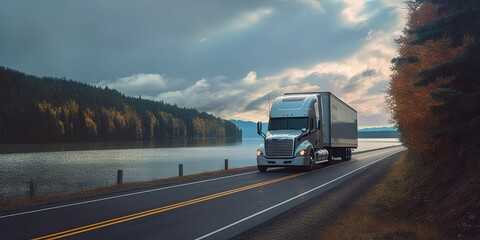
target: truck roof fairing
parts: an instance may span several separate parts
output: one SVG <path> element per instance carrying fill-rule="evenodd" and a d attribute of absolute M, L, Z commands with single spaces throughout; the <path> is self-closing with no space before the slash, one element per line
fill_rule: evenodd
<path fill-rule="evenodd" d="M 314 105 L 318 100 L 317 95 L 310 94 L 312 95 L 304 95 L 284 96 L 276 98 L 273 103 L 270 113 L 270 118 L 294 117 L 306 117 L 310 116 L 312 110 L 314 112 Z"/>

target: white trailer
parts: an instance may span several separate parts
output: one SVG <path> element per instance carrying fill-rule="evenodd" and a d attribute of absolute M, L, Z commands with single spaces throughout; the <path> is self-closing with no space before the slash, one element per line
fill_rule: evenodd
<path fill-rule="evenodd" d="M 330 92 L 308 92 L 306 93 L 286 93 L 282 96 L 275 99 L 271 107 L 269 118 L 268 130 L 266 134 L 262 132 L 262 125 L 260 121 L 257 125 L 257 131 L 264 139 L 264 143 L 260 144 L 257 153 L 257 163 L 259 171 L 264 172 L 270 167 L 303 167 L 307 170 L 312 170 L 314 165 L 329 161 L 338 156 L 344 160 L 350 160 L 352 149 L 358 147 L 357 132 L 357 112 Z"/>

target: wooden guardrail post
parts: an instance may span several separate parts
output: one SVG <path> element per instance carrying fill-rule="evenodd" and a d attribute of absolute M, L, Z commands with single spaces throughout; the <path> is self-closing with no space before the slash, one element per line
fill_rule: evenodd
<path fill-rule="evenodd" d="M 29 195 L 31 198 L 35 196 L 36 194 L 36 187 L 37 187 L 35 182 L 32 180 L 30 180 L 29 183 Z"/>
<path fill-rule="evenodd" d="M 228 170 L 228 159 L 225 159 L 224 162 L 224 169 L 227 170 Z"/>
<path fill-rule="evenodd" d="M 183 176 L 183 164 L 179 164 L 178 166 L 179 170 L 179 175 L 180 177 Z"/>
<path fill-rule="evenodd" d="M 117 185 L 119 185 L 123 184 L 123 170 L 118 170 L 117 173 Z"/>

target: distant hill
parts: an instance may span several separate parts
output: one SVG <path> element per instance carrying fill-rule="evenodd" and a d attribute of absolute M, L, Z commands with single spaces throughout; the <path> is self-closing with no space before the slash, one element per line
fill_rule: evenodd
<path fill-rule="evenodd" d="M 359 130 L 358 134 L 358 138 L 400 138 L 400 134 L 396 131 L 374 131 L 360 132 Z"/>
<path fill-rule="evenodd" d="M 357 131 L 362 132 L 371 132 L 388 131 L 392 131 L 396 132 L 398 130 L 394 127 L 374 127 L 370 128 L 364 128 Z"/>
<path fill-rule="evenodd" d="M 234 123 L 236 126 L 242 130 L 242 134 L 243 138 L 260 138 L 260 137 L 257 133 L 257 124 L 256 122 L 237 120 L 230 120 L 230 122 Z M 264 132 L 266 132 L 268 128 L 268 123 L 263 123 L 262 126 Z"/>
<path fill-rule="evenodd" d="M 366 128 L 358 130 L 358 138 L 400 138 L 398 131 L 393 127 L 378 127 L 376 128 Z M 243 138 L 254 138 L 259 137 L 257 134 L 256 123 L 249 121 L 233 120 L 229 120 L 242 130 Z M 268 128 L 268 123 L 263 123 L 264 132 L 266 132 Z"/>
<path fill-rule="evenodd" d="M 361 138 L 400 138 L 400 134 L 399 133 L 395 127 L 377 127 L 375 128 L 366 128 L 358 130 L 358 137 Z"/>
<path fill-rule="evenodd" d="M 0 143 L 40 143 L 63 142 L 108 141 L 137 140 L 153 140 L 166 141 L 173 138 L 241 138 L 241 130 L 232 123 L 209 114 L 192 109 L 182 108 L 162 102 L 147 100 L 139 98 L 129 97 L 115 90 L 96 87 L 70 80 L 48 77 L 41 78 L 5 68 L 0 66 Z"/>

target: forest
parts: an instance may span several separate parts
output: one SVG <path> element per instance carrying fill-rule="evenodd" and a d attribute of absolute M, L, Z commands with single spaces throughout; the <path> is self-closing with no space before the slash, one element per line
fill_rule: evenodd
<path fill-rule="evenodd" d="M 0 66 L 0 143 L 9 144 L 107 141 L 146 140 L 164 141 L 177 138 L 226 138 L 241 140 L 241 131 L 233 123 L 203 112 L 187 108 L 182 108 L 160 101 L 145 100 L 140 97 L 133 97 L 127 96 L 113 89 L 97 87 L 75 81 L 50 77 L 38 77 L 29 75 Z"/>
<path fill-rule="evenodd" d="M 428 216 L 429 221 L 436 219 L 453 235 L 469 238 L 480 232 L 480 63 L 480 0 L 417 0 L 405 2 L 409 13 L 406 27 L 401 37 L 396 40 L 398 56 L 392 60 L 393 73 L 388 89 L 387 104 L 391 115 L 391 119 L 401 134 L 401 140 L 408 148 L 411 173 L 420 172 L 417 178 L 411 181 L 411 195 L 406 196 L 406 214 L 416 214 L 420 216 Z"/>

